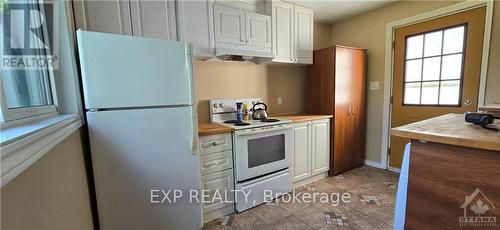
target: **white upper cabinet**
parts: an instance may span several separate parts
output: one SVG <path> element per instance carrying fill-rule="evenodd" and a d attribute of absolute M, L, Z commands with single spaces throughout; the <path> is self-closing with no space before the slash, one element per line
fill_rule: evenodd
<path fill-rule="evenodd" d="M 273 61 L 278 62 L 290 63 L 309 64 L 313 64 L 313 11 L 309 9 L 292 4 L 280 1 L 273 1 L 271 5 L 271 11 L 273 23 L 273 51 L 276 57 Z"/>
<path fill-rule="evenodd" d="M 130 0 L 130 8 L 132 23 L 133 35 L 138 36 L 171 40 L 177 40 L 175 12 L 175 2 L 167 0 L 157 0 L 153 1 L 149 0 Z"/>
<path fill-rule="evenodd" d="M 214 19 L 215 41 L 218 42 L 238 44 L 246 44 L 245 25 L 245 12 L 242 10 L 227 7 L 218 5 L 214 5 Z"/>
<path fill-rule="evenodd" d="M 128 35 L 132 35 L 132 30 L 130 10 L 130 5 L 129 1 L 124 1 L 116 0 L 112 1 L 108 0 L 109 1 L 72 1 L 74 9 L 75 24 L 77 29 L 100 32 Z"/>
<path fill-rule="evenodd" d="M 79 29 L 91 31 L 120 34 L 172 40 L 177 40 L 175 16 L 175 3 L 167 0 L 160 1 L 138 0 L 125 1 L 117 0 L 107 0 L 103 1 L 87 0 L 82 1 L 73 1 L 76 26 Z"/>
<path fill-rule="evenodd" d="M 215 53 L 214 47 L 213 22 L 213 0 L 195 1 L 178 0 L 175 2 L 176 8 L 178 35 L 178 39 L 181 41 L 192 43 L 193 55 L 196 59 L 204 60 L 213 57 Z"/>
<path fill-rule="evenodd" d="M 253 46 L 267 47 L 272 48 L 271 35 L 271 20 L 270 16 L 247 12 L 245 14 L 246 25 L 245 23 L 246 31 L 246 44 Z"/>
<path fill-rule="evenodd" d="M 273 52 L 276 57 L 272 61 L 279 62 L 283 62 L 292 63 L 294 44 L 293 40 L 295 35 L 293 34 L 294 28 L 294 5 L 289 3 L 276 1 L 272 1 L 272 23 L 273 31 L 272 29 L 273 41 Z"/>
<path fill-rule="evenodd" d="M 295 59 L 296 62 L 306 64 L 313 64 L 313 11 L 309 9 L 298 6 L 295 6 Z"/>

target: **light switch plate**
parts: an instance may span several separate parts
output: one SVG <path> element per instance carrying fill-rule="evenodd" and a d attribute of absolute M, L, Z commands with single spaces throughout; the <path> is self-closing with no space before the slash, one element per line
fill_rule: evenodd
<path fill-rule="evenodd" d="M 380 88 L 380 86 L 379 81 L 370 81 L 369 88 L 369 90 L 373 91 L 381 89 Z"/>
<path fill-rule="evenodd" d="M 279 96 L 278 98 L 277 96 L 277 103 L 278 105 L 282 105 L 283 101 L 283 97 Z"/>

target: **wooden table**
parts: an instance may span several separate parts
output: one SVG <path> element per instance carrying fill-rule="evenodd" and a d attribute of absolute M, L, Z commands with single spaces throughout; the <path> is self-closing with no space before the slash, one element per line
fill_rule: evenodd
<path fill-rule="evenodd" d="M 500 220 L 500 132 L 485 130 L 478 126 L 464 122 L 464 114 L 448 114 L 442 116 L 398 127 L 391 130 L 391 134 L 411 139 L 411 150 L 409 167 L 405 229 L 446 229 L 471 228 L 472 222 L 463 222 L 467 220 L 478 220 L 472 218 L 480 216 L 475 211 L 486 211 L 480 217 L 493 217 Z M 496 121 L 494 125 L 500 128 L 500 121 Z M 492 224 L 485 222 L 476 222 L 473 224 Z M 481 200 L 483 205 L 479 205 L 478 200 Z M 484 208 L 486 204 L 490 208 Z M 483 206 L 483 210 L 477 208 Z M 500 222 L 496 226 L 500 226 Z"/>

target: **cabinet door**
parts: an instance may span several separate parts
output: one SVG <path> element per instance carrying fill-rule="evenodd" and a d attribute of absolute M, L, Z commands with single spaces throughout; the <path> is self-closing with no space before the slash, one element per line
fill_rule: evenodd
<path fill-rule="evenodd" d="M 73 1 L 74 14 L 75 20 L 75 25 L 77 29 L 100 32 L 129 35 L 132 35 L 132 27 L 130 15 L 130 6 L 129 1 L 111 0 L 99 1 L 84 0 L 86 1 Z"/>
<path fill-rule="evenodd" d="M 239 44 L 245 44 L 246 37 L 245 32 L 245 14 L 243 10 L 235 9 L 218 5 L 214 5 L 214 27 L 215 41 L 217 42 Z"/>
<path fill-rule="evenodd" d="M 343 172 L 350 169 L 351 153 L 351 146 L 350 142 L 351 138 L 351 123 L 350 110 L 352 93 L 351 92 L 353 88 L 351 78 L 351 54 L 349 49 L 337 47 L 335 49 L 335 96 L 334 139 L 334 146 L 333 173 L 336 174 Z"/>
<path fill-rule="evenodd" d="M 234 203 L 229 203 L 223 202 L 219 199 L 214 199 L 214 196 L 223 197 L 221 198 L 227 197 L 227 200 L 234 200 L 234 192 L 231 190 L 234 190 L 233 170 L 231 169 L 223 171 L 202 176 L 202 188 L 208 196 L 207 201 L 215 201 L 213 202 L 207 202 L 203 203 L 203 211 L 204 213 L 212 211 L 228 206 L 232 206 Z"/>
<path fill-rule="evenodd" d="M 258 14 L 249 12 L 245 12 L 245 17 L 246 25 L 245 23 L 246 33 L 246 43 L 247 45 L 271 48 L 272 44 L 271 37 L 271 17 L 266 15 Z"/>
<path fill-rule="evenodd" d="M 311 157 L 310 146 L 310 122 L 296 124 L 294 128 L 294 143 L 293 166 L 293 182 L 308 178 L 311 176 L 310 161 Z"/>
<path fill-rule="evenodd" d="M 298 63 L 307 64 L 313 64 L 313 11 L 299 6 L 295 6 L 295 15 L 294 19 L 295 23 L 295 31 L 294 29 L 295 37 L 295 44 L 294 61 Z"/>
<path fill-rule="evenodd" d="M 130 9 L 132 22 L 133 34 L 135 36 L 147 37 L 154 38 L 172 40 L 177 40 L 175 16 L 175 4 L 173 1 L 163 0 L 149 1 L 151 0 L 130 0 Z"/>
<path fill-rule="evenodd" d="M 193 1 L 177 0 L 176 5 L 177 9 L 176 13 L 177 17 L 178 35 L 178 39 L 181 41 L 192 43 L 193 55 L 196 59 L 207 59 L 214 56 L 213 15 L 213 0 L 201 1 Z"/>
<path fill-rule="evenodd" d="M 312 159 L 312 175 L 316 175 L 329 170 L 330 140 L 330 129 L 329 120 L 322 120 L 318 121 L 314 121 L 312 124 L 312 155 L 311 153 Z"/>
<path fill-rule="evenodd" d="M 350 113 L 351 123 L 351 154 L 350 156 L 351 168 L 353 168 L 364 164 L 365 152 L 365 119 L 366 121 L 365 112 L 366 88 L 366 54 L 364 50 L 352 50 L 351 57 L 351 81 L 352 79 L 351 90 L 351 109 Z"/>
<path fill-rule="evenodd" d="M 293 43 L 294 35 L 293 31 L 294 29 L 294 5 L 284 2 L 272 1 L 272 22 L 273 52 L 276 57 L 272 60 L 275 62 L 281 62 L 290 63 L 294 61 L 292 59 L 294 47 L 294 41 Z"/>

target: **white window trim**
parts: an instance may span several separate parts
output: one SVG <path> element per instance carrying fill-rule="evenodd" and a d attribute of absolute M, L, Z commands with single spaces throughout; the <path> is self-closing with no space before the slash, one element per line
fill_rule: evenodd
<path fill-rule="evenodd" d="M 2 150 L 0 154 L 1 158 L 1 185 L 2 187 L 39 159 L 45 154 L 71 134 L 80 128 L 82 124 L 80 115 L 76 114 L 57 114 L 52 114 L 44 115 L 40 118 L 14 126 L 2 129 L 2 133 L 0 146 Z"/>
<path fill-rule="evenodd" d="M 73 57 L 70 64 L 66 63 L 65 69 L 67 69 L 66 74 L 71 74 L 64 78 L 55 78 L 55 71 L 49 71 L 50 76 L 52 97 L 53 105 L 36 107 L 36 111 L 29 108 L 14 109 L 19 113 L 23 113 L 24 118 L 12 119 L 0 123 L 0 155 L 1 163 L 0 167 L 1 175 L 1 188 L 17 176 L 82 126 L 84 122 L 82 114 L 83 110 L 80 97 L 78 76 L 76 73 L 75 55 L 72 51 L 73 43 L 73 35 L 74 27 L 71 20 L 60 20 L 67 23 L 68 28 L 59 32 L 68 33 L 69 39 L 68 43 L 63 45 L 69 46 L 66 56 Z M 74 101 L 68 104 L 69 100 L 62 104 L 63 108 L 58 109 L 58 99 L 70 96 L 69 94 L 73 94 Z M 70 3 L 61 2 L 66 18 L 72 18 Z M 62 91 L 60 96 L 56 92 L 56 86 L 61 87 L 65 85 L 66 89 Z M 73 103 L 77 104 L 76 108 L 65 108 Z M 67 89 L 68 84 L 76 86 L 72 89 Z M 70 113 L 67 114 L 61 114 L 61 111 Z M 2 108 L 6 108 L 6 104 L 2 104 Z"/>

